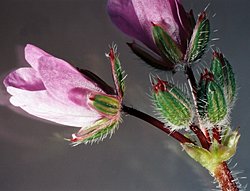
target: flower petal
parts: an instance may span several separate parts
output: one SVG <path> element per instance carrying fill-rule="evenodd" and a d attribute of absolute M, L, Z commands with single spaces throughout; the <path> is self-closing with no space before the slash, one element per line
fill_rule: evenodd
<path fill-rule="evenodd" d="M 71 105 L 57 101 L 51 96 L 50 96 L 46 90 L 38 91 L 30 91 L 18 89 L 14 87 L 7 87 L 7 91 L 13 96 L 10 98 L 10 102 L 15 106 L 20 107 L 24 110 L 30 114 L 38 117 L 44 119 L 65 125 L 79 127 L 87 127 L 93 123 L 97 120 L 101 118 L 101 117 L 96 111 L 83 107 L 77 105 L 72 102 Z"/>
<path fill-rule="evenodd" d="M 109 0 L 107 5 L 108 13 L 113 23 L 122 31 L 128 35 L 137 39 L 142 42 L 146 45 L 151 48 L 156 49 L 153 42 L 152 38 L 148 36 L 140 22 L 136 13 L 135 10 L 133 3 L 131 0 Z"/>
<path fill-rule="evenodd" d="M 25 48 L 25 58 L 30 65 L 36 70 L 37 70 L 38 66 L 38 62 L 39 58 L 41 58 L 43 56 L 52 56 L 41 49 L 33 45 L 29 44 L 27 44 Z"/>
<path fill-rule="evenodd" d="M 176 0 L 141 0 L 108 0 L 108 12 L 110 16 L 112 21 L 125 33 L 139 40 L 153 50 L 157 49 L 156 48 L 153 42 L 151 29 L 152 27 L 152 22 L 160 26 L 165 29 L 168 33 L 176 42 L 180 43 L 179 31 L 180 29 L 179 23 L 175 21 L 179 19 L 178 17 L 176 5 Z"/>
<path fill-rule="evenodd" d="M 45 90 L 45 88 L 42 81 L 41 80 L 38 73 L 32 68 L 21 68 L 12 72 L 6 77 L 5 78 L 3 82 L 6 87 L 10 86 L 15 87 L 21 89 L 33 91 L 40 90 Z"/>
<path fill-rule="evenodd" d="M 73 101 L 69 99 L 69 92 L 73 90 L 71 89 L 79 88 L 88 89 L 91 91 L 104 93 L 97 85 L 87 79 L 73 67 L 71 65 L 64 61 L 60 59 L 58 59 L 54 57 L 48 57 L 44 56 L 46 57 L 41 57 L 39 60 L 39 65 L 38 70 L 42 80 L 48 92 L 56 99 L 64 103 L 72 102 Z"/>

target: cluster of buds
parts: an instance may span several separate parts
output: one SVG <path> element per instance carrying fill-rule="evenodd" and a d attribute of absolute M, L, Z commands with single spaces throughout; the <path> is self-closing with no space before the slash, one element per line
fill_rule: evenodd
<path fill-rule="evenodd" d="M 236 88 L 234 74 L 231 66 L 223 54 L 215 51 L 212 58 L 210 70 L 206 69 L 200 76 L 200 79 L 196 86 L 197 88 L 194 101 L 190 101 L 192 98 L 175 85 L 166 81 L 159 79 L 160 78 L 152 80 L 152 98 L 156 109 L 164 121 L 172 131 L 183 129 L 188 132 L 194 132 L 201 144 L 187 143 L 182 144 L 184 149 L 189 155 L 212 173 L 215 173 L 219 164 L 230 159 L 235 154 L 238 141 L 240 136 L 237 130 L 235 131 L 231 130 L 228 118 L 231 107 L 235 100 Z M 194 119 L 199 118 L 198 122 Z M 191 133 L 188 137 L 192 137 Z"/>

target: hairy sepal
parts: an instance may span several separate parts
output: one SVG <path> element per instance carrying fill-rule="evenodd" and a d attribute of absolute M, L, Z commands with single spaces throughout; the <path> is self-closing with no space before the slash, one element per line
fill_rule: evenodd
<path fill-rule="evenodd" d="M 186 55 L 186 61 L 190 63 L 191 63 L 201 58 L 204 53 L 209 42 L 210 34 L 210 23 L 207 17 L 205 12 L 204 12 L 199 15 L 199 16 L 195 26 L 193 32 Z"/>
<path fill-rule="evenodd" d="M 173 63 L 176 64 L 181 62 L 183 58 L 183 54 L 180 49 L 178 45 L 164 29 L 157 25 L 153 24 L 152 32 L 154 41 L 160 52 L 162 57 L 165 58 L 167 59 L 165 60 L 169 60 Z"/>
<path fill-rule="evenodd" d="M 109 50 L 111 51 L 107 54 L 106 54 L 109 59 L 110 59 L 112 70 L 113 77 L 117 93 L 117 94 L 121 99 L 124 95 L 125 87 L 125 77 L 123 70 L 122 72 L 121 64 L 119 58 L 119 57 L 116 51 L 117 47 L 115 45 Z"/>
<path fill-rule="evenodd" d="M 235 99 L 236 95 L 236 83 L 232 67 L 226 58 L 222 54 L 215 51 L 213 54 L 213 58 L 211 63 L 211 67 L 210 69 L 213 74 L 214 74 L 214 78 L 221 87 L 223 87 L 223 91 L 226 97 L 226 102 L 227 100 L 228 105 L 232 105 Z"/>
<path fill-rule="evenodd" d="M 82 129 L 77 133 L 72 135 L 72 137 L 70 140 L 72 145 L 75 146 L 76 146 L 83 143 L 85 144 L 90 143 L 92 144 L 93 143 L 101 141 L 108 136 L 111 136 L 114 132 L 117 127 L 118 127 L 119 121 L 111 121 L 108 119 L 104 118 L 97 121 L 91 126 L 87 128 Z"/>
<path fill-rule="evenodd" d="M 207 110 L 208 118 L 209 122 L 215 125 L 219 124 L 222 120 L 223 121 L 227 114 L 228 109 L 227 106 L 224 94 L 220 86 L 214 81 L 212 81 L 208 82 L 206 93 L 207 91 Z"/>

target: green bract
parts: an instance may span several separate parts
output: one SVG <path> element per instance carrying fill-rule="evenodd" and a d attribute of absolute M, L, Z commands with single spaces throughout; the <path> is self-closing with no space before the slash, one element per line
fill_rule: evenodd
<path fill-rule="evenodd" d="M 204 167 L 210 171 L 213 174 L 217 166 L 223 162 L 228 160 L 233 157 L 233 156 L 236 152 L 237 145 L 239 140 L 240 136 L 237 131 L 232 131 L 229 129 L 223 138 L 221 144 L 220 144 L 214 139 L 210 146 L 209 150 L 207 150 L 199 146 L 195 145 L 191 143 L 186 143 L 182 145 L 184 149 L 190 157 L 197 161 L 198 162 Z"/>
<path fill-rule="evenodd" d="M 192 109 L 191 104 L 184 93 L 178 88 L 171 84 L 162 80 L 158 79 L 158 84 L 154 85 L 154 89 L 152 93 L 153 95 L 153 100 L 156 108 L 160 113 L 166 122 L 173 126 L 173 128 L 180 128 L 185 127 L 189 125 L 192 119 Z"/>

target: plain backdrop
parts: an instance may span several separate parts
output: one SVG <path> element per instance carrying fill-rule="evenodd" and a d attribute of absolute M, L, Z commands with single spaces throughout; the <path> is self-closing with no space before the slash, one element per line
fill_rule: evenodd
<path fill-rule="evenodd" d="M 206 170 L 189 158 L 177 142 L 165 134 L 144 122 L 130 116 L 123 116 L 123 122 L 111 139 L 106 139 L 99 144 L 87 145 L 82 145 L 73 148 L 62 138 L 67 137 L 78 130 L 73 128 L 58 125 L 33 118 L 22 113 L 18 110 L 14 111 L 10 107 L 3 87 L 1 87 L 0 112 L 0 191 L 7 191 L 190 191 L 211 190 L 216 186 Z M 0 0 L 0 72 L 1 80 L 9 72 L 21 66 L 27 66 L 23 53 L 23 48 L 27 43 L 31 43 L 76 66 L 93 71 L 111 85 L 112 81 L 109 62 L 103 53 L 108 52 L 108 45 L 114 42 L 118 45 L 122 65 L 128 76 L 126 80 L 127 89 L 125 97 L 125 103 L 150 114 L 154 114 L 150 98 L 150 92 L 149 73 L 166 78 L 172 74 L 154 70 L 146 65 L 133 54 L 125 44 L 133 39 L 126 36 L 113 26 L 106 13 L 106 0 Z M 240 177 L 249 177 L 250 112 L 249 104 L 250 100 L 250 72 L 249 56 L 250 2 L 246 0 L 219 0 L 215 1 L 199 0 L 183 0 L 186 9 L 192 8 L 196 15 L 209 4 L 208 13 L 211 21 L 212 29 L 212 38 L 220 38 L 220 40 L 211 42 L 223 52 L 230 61 L 236 74 L 238 86 L 238 99 L 231 115 L 233 128 L 240 127 L 241 138 L 237 152 L 230 165 L 232 167 L 238 163 L 234 170 L 244 170 Z M 183 76 L 178 73 L 173 78 L 181 83 Z M 211 52 L 201 64 L 209 63 Z M 246 184 L 248 180 L 242 179 L 241 183 Z"/>

